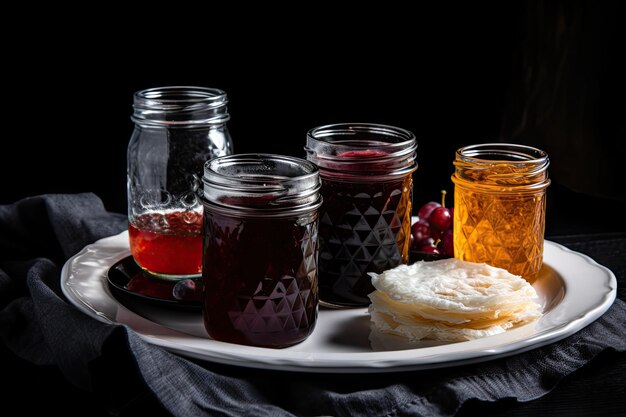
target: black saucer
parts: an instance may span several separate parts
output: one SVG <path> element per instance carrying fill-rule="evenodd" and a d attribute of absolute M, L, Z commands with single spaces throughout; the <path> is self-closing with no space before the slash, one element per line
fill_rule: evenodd
<path fill-rule="evenodd" d="M 193 279 L 193 288 L 188 287 L 189 282 L 175 281 L 168 281 L 156 278 L 145 272 L 137 265 L 131 255 L 114 264 L 107 272 L 109 287 L 116 297 L 126 299 L 130 301 L 140 301 L 158 305 L 165 307 L 189 310 L 199 310 L 201 306 L 201 284 L 200 279 Z M 178 299 L 174 295 L 175 286 L 187 284 L 186 290 L 180 291 L 180 286 L 177 291 Z"/>

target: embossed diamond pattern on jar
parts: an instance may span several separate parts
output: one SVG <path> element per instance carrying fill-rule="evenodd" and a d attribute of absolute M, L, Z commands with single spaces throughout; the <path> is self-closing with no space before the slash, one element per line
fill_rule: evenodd
<path fill-rule="evenodd" d="M 317 316 L 317 281 L 316 277 L 317 261 L 316 251 L 317 241 L 317 229 L 314 224 L 310 224 L 300 243 L 300 248 L 302 252 L 302 259 L 294 275 L 284 275 L 277 279 L 269 276 L 260 281 L 251 295 L 239 295 L 237 308 L 227 312 L 234 329 L 246 334 L 265 334 L 303 331 L 313 325 Z"/>
<path fill-rule="evenodd" d="M 263 347 L 282 348 L 302 342 L 312 333 L 317 319 L 318 295 L 317 275 L 318 211 L 322 201 L 319 191 L 320 183 L 317 167 L 308 161 L 280 155 L 244 154 L 214 159 L 205 164 L 202 199 L 204 208 L 203 231 L 203 321 L 209 336 L 218 341 Z"/>
<path fill-rule="evenodd" d="M 404 129 L 392 126 L 367 123 L 340 123 L 313 128 L 308 132 L 306 145 L 307 159 L 319 166 L 324 203 L 321 208 L 319 278 L 320 298 L 325 305 L 340 306 L 367 306 L 370 302 L 368 295 L 374 290 L 368 272 L 378 273 L 408 261 L 412 188 L 412 176 L 417 167 L 416 158 L 417 142 L 413 133 Z"/>
<path fill-rule="evenodd" d="M 506 269 L 510 272 L 521 276 L 531 283 L 537 278 L 542 264 L 544 238 L 546 198 L 546 190 L 550 183 L 547 170 L 549 163 L 548 155 L 542 150 L 523 145 L 506 143 L 486 143 L 463 147 L 457 150 L 454 163 L 455 172 L 451 179 L 455 184 L 454 241 L 454 255 L 461 260 L 484 263 Z"/>
<path fill-rule="evenodd" d="M 327 210 L 320 221 L 320 258 L 319 263 L 320 273 L 331 277 L 333 284 L 332 292 L 350 297 L 356 290 L 365 298 L 373 289 L 367 272 L 380 272 L 406 262 L 405 255 L 408 251 L 407 238 L 410 232 L 411 200 L 411 188 L 412 178 L 409 176 L 386 186 L 380 191 L 381 185 L 364 183 L 360 185 L 351 185 L 355 195 L 345 192 L 345 184 L 337 184 L 332 181 L 325 181 L 323 192 L 324 198 L 328 199 L 330 207 L 341 207 L 345 212 Z M 342 188 L 342 192 L 333 191 L 336 186 Z"/>
<path fill-rule="evenodd" d="M 456 256 L 462 259 L 471 259 L 475 262 L 483 262 L 506 269 L 513 274 L 524 276 L 528 276 L 529 272 L 537 269 L 541 262 L 540 254 L 543 250 L 543 235 L 544 221 L 541 211 L 545 203 L 545 196 L 529 196 L 525 198 L 520 196 L 497 198 L 492 196 L 469 192 L 455 193 L 455 198 L 462 199 L 462 204 L 458 205 L 462 226 L 454 232 L 464 234 L 464 239 L 458 239 L 464 244 L 455 249 Z M 520 235 L 520 230 L 531 231 Z M 482 244 L 476 244 L 480 240 Z"/>

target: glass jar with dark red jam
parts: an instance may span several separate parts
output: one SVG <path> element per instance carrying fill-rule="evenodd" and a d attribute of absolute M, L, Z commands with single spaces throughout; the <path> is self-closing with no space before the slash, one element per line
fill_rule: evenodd
<path fill-rule="evenodd" d="M 318 127 L 308 132 L 306 145 L 307 159 L 318 165 L 322 182 L 322 194 L 324 202 L 320 212 L 320 224 L 319 282 L 321 303 L 331 306 L 364 306 L 369 304 L 368 294 L 374 291 L 368 272 L 379 273 L 407 262 L 409 252 L 413 185 L 412 176 L 417 167 L 415 159 L 417 145 L 415 136 L 407 130 L 385 125 L 358 123 L 348 123 Z"/>
<path fill-rule="evenodd" d="M 303 159 L 269 154 L 243 154 L 216 158 L 205 163 L 201 200 L 204 206 L 202 268 L 204 324 L 210 336 L 215 340 L 262 347 L 281 348 L 302 342 L 311 334 L 316 324 L 319 299 L 317 267 L 318 253 L 318 210 L 321 205 L 319 170 L 314 164 Z"/>

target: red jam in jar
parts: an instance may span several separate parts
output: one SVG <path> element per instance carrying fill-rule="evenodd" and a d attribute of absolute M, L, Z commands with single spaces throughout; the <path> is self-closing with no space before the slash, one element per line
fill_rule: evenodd
<path fill-rule="evenodd" d="M 203 198 L 204 212 L 203 241 L 203 314 L 205 327 L 212 338 L 221 341 L 254 346 L 278 348 L 293 345 L 306 339 L 313 331 L 317 318 L 319 296 L 317 274 L 318 240 L 318 209 L 321 205 L 319 172 L 315 165 L 302 159 L 273 155 L 236 155 L 210 160 L 205 166 Z"/>
<path fill-rule="evenodd" d="M 129 237 L 132 256 L 143 269 L 161 275 L 193 276 L 201 274 L 202 216 L 202 211 L 174 211 L 165 213 L 153 212 L 140 215 L 129 222 Z"/>
<path fill-rule="evenodd" d="M 374 291 L 368 272 L 380 273 L 408 261 L 412 200 L 412 175 L 417 167 L 415 160 L 417 143 L 413 134 L 405 130 L 389 126 L 369 124 L 338 124 L 312 129 L 307 136 L 307 159 L 319 165 L 322 182 L 323 203 L 320 213 L 320 238 L 319 271 L 320 298 L 323 303 L 334 306 L 364 306 L 369 304 L 368 294 Z"/>

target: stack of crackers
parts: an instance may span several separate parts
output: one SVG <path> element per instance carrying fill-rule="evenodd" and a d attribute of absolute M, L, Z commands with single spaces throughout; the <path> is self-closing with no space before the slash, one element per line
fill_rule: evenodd
<path fill-rule="evenodd" d="M 528 323 L 539 318 L 542 310 L 533 287 L 521 277 L 514 275 L 503 269 L 453 258 L 430 262 L 418 262 L 411 265 L 402 265 L 379 274 L 370 273 L 376 291 L 370 294 L 371 304 L 369 308 L 372 325 L 380 332 L 402 336 L 414 341 L 429 339 L 444 341 L 465 341 L 501 333 L 513 327 Z"/>

